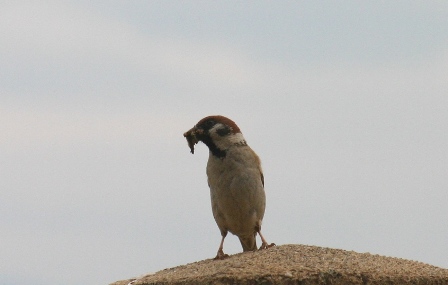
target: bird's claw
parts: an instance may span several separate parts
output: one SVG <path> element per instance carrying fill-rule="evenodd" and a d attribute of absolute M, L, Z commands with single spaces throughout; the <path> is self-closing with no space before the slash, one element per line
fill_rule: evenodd
<path fill-rule="evenodd" d="M 262 243 L 262 244 L 259 249 L 259 250 L 266 249 L 276 246 L 276 244 L 274 243 L 269 244 L 265 243 Z"/>
<path fill-rule="evenodd" d="M 228 254 L 224 254 L 223 250 L 221 249 L 219 250 L 218 251 L 216 257 L 215 256 L 214 260 L 222 260 L 229 257 L 229 255 Z"/>

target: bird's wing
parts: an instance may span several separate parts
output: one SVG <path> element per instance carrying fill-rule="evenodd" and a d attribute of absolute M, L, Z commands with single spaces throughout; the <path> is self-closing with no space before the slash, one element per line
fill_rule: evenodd
<path fill-rule="evenodd" d="M 260 170 L 260 174 L 263 187 L 264 187 L 264 176 L 262 172 Z"/>

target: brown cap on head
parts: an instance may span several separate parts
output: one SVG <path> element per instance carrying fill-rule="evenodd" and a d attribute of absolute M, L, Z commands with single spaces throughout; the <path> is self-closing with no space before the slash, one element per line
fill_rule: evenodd
<path fill-rule="evenodd" d="M 218 115 L 211 115 L 213 116 L 208 116 L 200 120 L 196 125 L 198 127 L 199 127 L 205 124 L 210 121 L 214 121 L 216 123 L 221 123 L 230 127 L 231 127 L 232 131 L 232 133 L 237 133 L 241 132 L 239 128 L 234 121 L 224 116 Z"/>

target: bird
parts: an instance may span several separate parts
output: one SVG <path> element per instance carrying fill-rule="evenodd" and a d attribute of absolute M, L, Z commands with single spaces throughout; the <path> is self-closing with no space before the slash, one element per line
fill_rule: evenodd
<path fill-rule="evenodd" d="M 187 141 L 192 154 L 194 154 L 194 147 L 200 140 L 209 148 L 209 156 L 206 168 L 207 179 L 210 192 L 212 212 L 221 234 L 221 240 L 215 260 L 223 259 L 229 256 L 223 252 L 224 240 L 229 232 L 237 236 L 244 252 L 257 250 L 256 235 L 260 236 L 262 243 L 260 249 L 266 249 L 276 245 L 273 243 L 269 244 L 261 233 L 261 227 L 266 205 L 266 198 L 264 188 L 264 177 L 259 156 L 249 147 L 240 129 L 235 122 L 225 116 L 213 115 L 202 119 L 192 128 L 183 134 Z"/>

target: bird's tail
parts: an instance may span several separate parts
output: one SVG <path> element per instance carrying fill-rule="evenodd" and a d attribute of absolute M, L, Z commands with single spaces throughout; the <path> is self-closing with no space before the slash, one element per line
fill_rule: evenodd
<path fill-rule="evenodd" d="M 244 236 L 239 236 L 239 239 L 240 241 L 244 252 L 249 251 L 253 251 L 257 250 L 256 240 L 255 235 L 256 237 L 256 232 L 255 234 Z"/>

